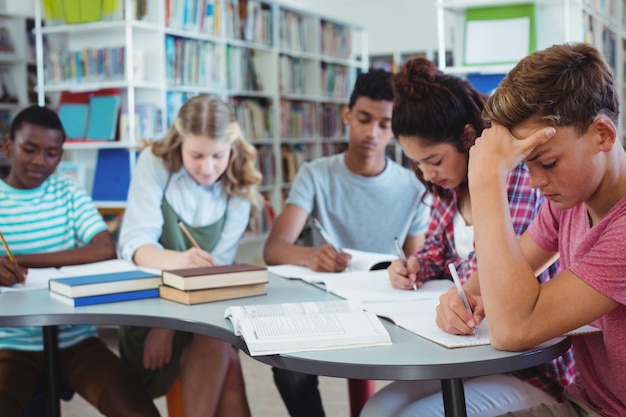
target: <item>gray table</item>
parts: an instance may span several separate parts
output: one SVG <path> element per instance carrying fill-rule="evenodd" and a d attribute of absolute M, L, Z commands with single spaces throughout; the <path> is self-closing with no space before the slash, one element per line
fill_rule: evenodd
<path fill-rule="evenodd" d="M 312 374 L 343 378 L 381 380 L 441 380 L 446 416 L 466 417 L 462 378 L 508 372 L 545 363 L 564 353 L 570 346 L 570 338 L 556 338 L 531 350 L 519 352 L 503 352 L 488 346 L 448 349 L 404 330 L 387 321 L 383 321 L 393 341 L 393 345 L 296 353 L 280 355 L 256 356 L 252 358 L 272 366 Z M 230 321 L 224 318 L 225 308 L 229 305 L 331 300 L 337 297 L 301 281 L 270 276 L 267 295 L 188 306 L 157 298 L 74 308 L 50 297 L 47 289 L 0 294 L 0 326 L 43 326 L 48 345 L 55 346 L 55 326 L 67 324 L 118 325 L 139 325 L 170 328 L 213 336 L 233 344 L 248 353 L 245 343 L 240 337 L 234 335 Z M 54 363 L 51 359 L 50 382 L 55 381 Z M 56 411 L 51 409 L 51 415 L 59 415 L 57 402 Z"/>

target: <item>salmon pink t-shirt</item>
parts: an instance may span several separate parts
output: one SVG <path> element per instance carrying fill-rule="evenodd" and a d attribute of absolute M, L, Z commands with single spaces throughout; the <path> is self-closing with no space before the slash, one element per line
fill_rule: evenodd
<path fill-rule="evenodd" d="M 533 241 L 546 250 L 560 253 L 561 268 L 568 269 L 590 286 L 621 305 L 590 324 L 602 329 L 601 333 L 573 337 L 573 347 L 580 378 L 566 389 L 571 395 L 587 404 L 606 417 L 626 417 L 626 197 L 623 197 L 598 224 L 591 227 L 585 204 L 566 210 L 559 210 L 546 201 L 528 230 L 529 234 Z"/>

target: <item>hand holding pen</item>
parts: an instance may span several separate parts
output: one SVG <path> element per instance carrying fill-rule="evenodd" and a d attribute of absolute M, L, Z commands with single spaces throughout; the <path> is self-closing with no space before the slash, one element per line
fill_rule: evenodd
<path fill-rule="evenodd" d="M 448 267 L 451 274 L 457 291 L 468 313 L 473 317 L 473 312 L 466 295 L 455 267 L 453 263 L 449 263 Z M 471 326 L 474 334 L 478 339 L 479 337 L 478 331 L 475 325 Z"/>
<path fill-rule="evenodd" d="M 392 262 L 388 269 L 390 281 L 394 288 L 407 290 L 412 288 L 415 292 L 418 290 L 419 285 L 417 281 L 417 273 L 420 269 L 420 265 L 416 258 L 413 257 L 407 258 L 396 236 L 394 240 L 395 245 L 399 259 Z"/>
<path fill-rule="evenodd" d="M 19 266 L 8 245 L 2 233 L 0 233 L 0 239 L 6 253 L 6 257 L 0 258 L 0 286 L 11 286 L 15 284 L 21 284 L 25 283 L 27 270 Z"/>
<path fill-rule="evenodd" d="M 318 232 L 326 244 L 314 250 L 309 260 L 309 267 L 313 270 L 320 272 L 341 272 L 349 268 L 351 257 L 350 255 L 342 251 L 334 242 L 318 220 L 314 218 L 312 221 L 313 226 Z"/>

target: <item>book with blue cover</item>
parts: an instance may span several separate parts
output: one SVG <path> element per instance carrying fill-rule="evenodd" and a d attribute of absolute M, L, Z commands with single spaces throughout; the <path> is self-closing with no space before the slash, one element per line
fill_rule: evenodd
<path fill-rule="evenodd" d="M 90 296 L 72 298 L 55 292 L 51 292 L 51 296 L 55 299 L 75 307 L 116 302 L 126 301 L 159 297 L 159 289 L 146 289 L 142 290 L 125 292 Z"/>
<path fill-rule="evenodd" d="M 131 270 L 127 271 L 62 278 L 54 278 L 49 281 L 49 291 L 57 293 L 72 298 L 136 291 L 148 289 L 157 289 L 161 282 L 161 275 L 140 270 Z"/>
<path fill-rule="evenodd" d="M 87 104 L 75 103 L 64 103 L 60 106 L 58 114 L 66 134 L 67 139 L 72 140 L 81 140 L 86 138 L 87 126 L 89 111 L 89 107 Z"/>
<path fill-rule="evenodd" d="M 120 109 L 120 97 L 116 95 L 102 95 L 100 96 L 92 96 L 89 105 L 89 120 L 87 130 L 87 138 L 90 140 L 115 140 L 116 136 L 118 122 Z"/>

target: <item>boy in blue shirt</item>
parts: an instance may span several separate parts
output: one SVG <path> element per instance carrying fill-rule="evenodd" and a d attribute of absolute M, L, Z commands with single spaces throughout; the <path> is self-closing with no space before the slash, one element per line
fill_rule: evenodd
<path fill-rule="evenodd" d="M 28 279 L 28 268 L 57 267 L 101 261 L 115 257 L 115 246 L 105 224 L 88 195 L 71 180 L 53 175 L 63 155 L 64 129 L 56 113 L 44 107 L 31 106 L 18 113 L 11 124 L 9 137 L 3 142 L 3 150 L 11 162 L 11 168 L 7 177 L 0 181 L 0 228 L 15 259 L 11 261 L 4 248 L 0 250 L 0 286 L 10 286 Z M 59 368 L 62 382 L 77 392 L 106 416 L 160 416 L 150 397 L 142 389 L 134 374 L 98 337 L 94 326 L 59 326 Z M 0 416 L 24 416 L 44 372 L 44 362 L 42 332 L 41 327 L 0 327 Z"/>

